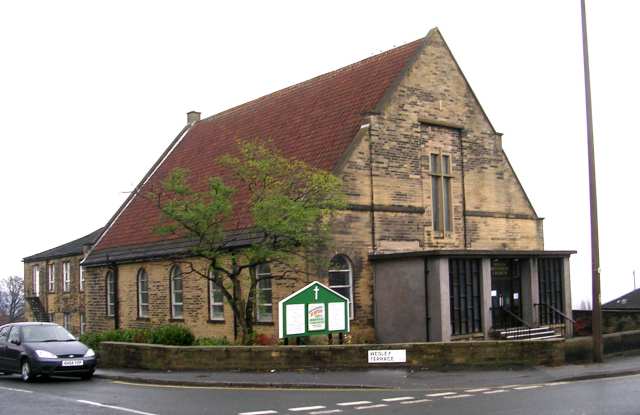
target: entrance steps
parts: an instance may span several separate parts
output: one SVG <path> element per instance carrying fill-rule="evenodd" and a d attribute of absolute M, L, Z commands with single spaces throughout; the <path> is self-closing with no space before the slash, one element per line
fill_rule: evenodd
<path fill-rule="evenodd" d="M 546 340 L 562 338 L 562 335 L 558 333 L 552 328 L 548 326 L 541 327 L 532 328 L 524 327 L 515 327 L 497 330 L 494 333 L 497 338 L 504 340 Z"/>

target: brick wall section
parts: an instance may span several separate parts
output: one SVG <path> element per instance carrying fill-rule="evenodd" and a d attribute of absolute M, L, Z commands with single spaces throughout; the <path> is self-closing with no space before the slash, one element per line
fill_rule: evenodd
<path fill-rule="evenodd" d="M 33 292 L 32 270 L 34 266 L 40 266 L 40 297 L 44 310 L 50 314 L 54 314 L 54 318 L 53 322 L 63 325 L 64 319 L 64 313 L 69 313 L 70 317 L 69 330 L 76 335 L 80 335 L 80 314 L 85 312 L 85 292 L 80 290 L 80 262 L 83 257 L 79 255 L 35 262 L 28 262 L 24 264 L 24 277 L 25 291 L 26 295 L 31 295 Z M 70 262 L 70 286 L 68 291 L 63 291 L 63 262 Z M 55 287 L 53 292 L 49 292 L 48 276 L 49 268 L 49 264 L 53 264 L 55 268 Z M 29 309 L 26 314 L 27 320 L 32 321 L 33 317 L 31 310 Z"/>
<path fill-rule="evenodd" d="M 249 347 L 236 346 L 230 347 L 184 347 L 108 342 L 101 343 L 99 354 L 101 367 L 160 370 L 245 370 L 249 371 L 307 369 L 315 368 L 326 369 L 363 369 L 375 367 L 406 367 L 424 369 L 466 367 L 485 367 L 536 366 L 541 365 L 556 366 L 564 363 L 564 341 L 558 340 L 549 342 L 523 341 L 514 342 L 498 341 L 466 342 L 456 343 L 423 343 L 371 345 Z M 392 350 L 404 348 L 407 352 L 407 362 L 403 364 L 369 364 L 367 360 L 368 350 Z"/>
<path fill-rule="evenodd" d="M 87 331 L 102 331 L 115 329 L 114 318 L 107 316 L 106 291 L 106 277 L 108 270 L 105 266 L 98 268 L 89 268 L 85 270 L 86 290 Z"/>

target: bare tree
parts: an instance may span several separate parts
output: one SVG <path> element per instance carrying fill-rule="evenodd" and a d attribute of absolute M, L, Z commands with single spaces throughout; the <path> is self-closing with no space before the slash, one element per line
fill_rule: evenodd
<path fill-rule="evenodd" d="M 17 276 L 13 276 L 0 281 L 0 313 L 8 323 L 22 320 L 24 313 L 24 286 L 23 279 Z"/>

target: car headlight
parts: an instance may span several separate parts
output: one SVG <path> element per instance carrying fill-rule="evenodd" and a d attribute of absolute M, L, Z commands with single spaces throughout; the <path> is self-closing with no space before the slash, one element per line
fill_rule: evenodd
<path fill-rule="evenodd" d="M 91 357 L 95 357 L 95 353 L 94 350 L 90 348 L 91 349 L 88 349 L 84 356 L 85 357 L 89 358 Z"/>
<path fill-rule="evenodd" d="M 38 357 L 43 358 L 54 359 L 58 358 L 56 357 L 58 356 L 50 352 L 43 350 L 36 350 L 35 353 L 36 353 Z"/>

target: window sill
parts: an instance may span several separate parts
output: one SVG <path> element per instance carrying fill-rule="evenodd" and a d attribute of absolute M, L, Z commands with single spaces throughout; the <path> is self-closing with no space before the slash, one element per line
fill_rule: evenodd
<path fill-rule="evenodd" d="M 274 322 L 272 321 L 257 321 L 253 324 L 261 326 L 273 326 L 274 324 Z"/>
<path fill-rule="evenodd" d="M 227 322 L 223 319 L 221 320 L 215 320 L 209 319 L 208 321 L 207 319 L 207 323 L 212 324 L 224 324 Z"/>

